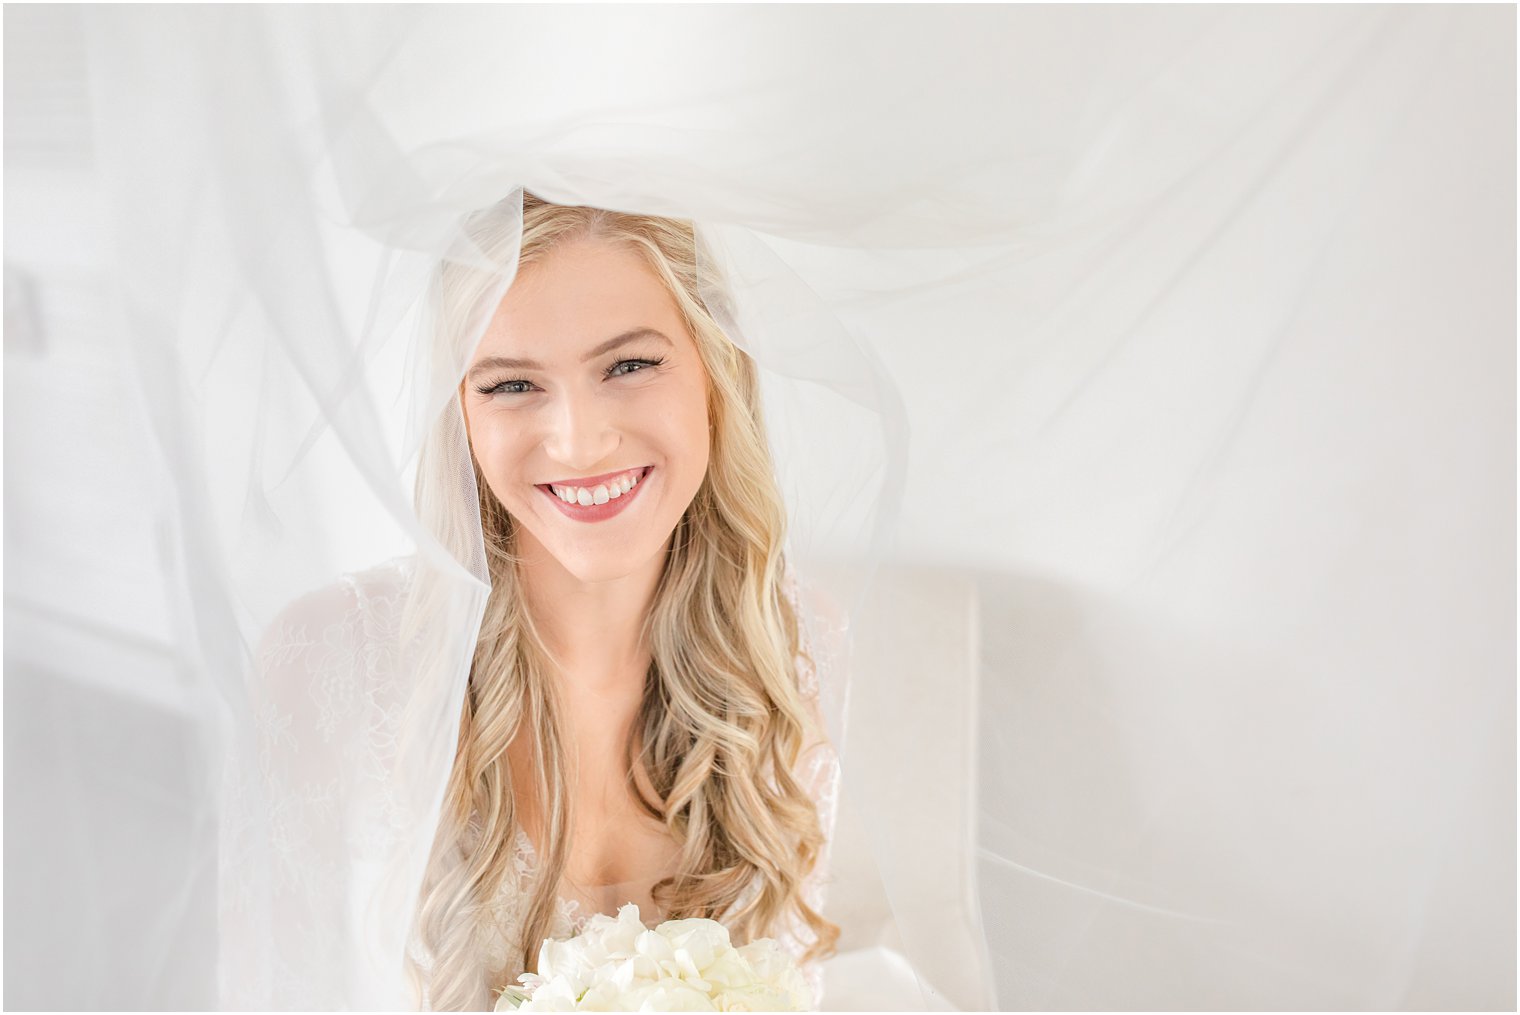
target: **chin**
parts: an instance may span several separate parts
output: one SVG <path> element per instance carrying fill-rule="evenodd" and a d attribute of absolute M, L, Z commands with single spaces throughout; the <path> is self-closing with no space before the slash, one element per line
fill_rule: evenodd
<path fill-rule="evenodd" d="M 618 580 L 647 568 L 652 560 L 660 556 L 669 548 L 669 534 L 661 540 L 649 539 L 647 529 L 638 533 L 633 540 L 608 540 L 600 538 L 586 538 L 584 542 L 559 539 L 552 542 L 540 540 L 540 551 L 553 560 L 568 574 L 584 583 L 600 583 Z"/>
<path fill-rule="evenodd" d="M 564 569 L 578 580 L 589 584 L 608 582 L 623 578 L 638 571 L 648 563 L 649 556 L 624 553 L 613 559 L 603 557 L 592 559 L 585 559 L 579 556 L 566 556 L 554 555 Z"/>

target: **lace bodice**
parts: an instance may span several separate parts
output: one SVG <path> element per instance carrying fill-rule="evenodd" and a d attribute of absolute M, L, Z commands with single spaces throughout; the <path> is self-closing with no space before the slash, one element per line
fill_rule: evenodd
<path fill-rule="evenodd" d="M 384 665 L 390 655 L 376 646 L 396 636 L 411 558 L 401 558 L 344 577 L 334 586 L 298 600 L 281 613 L 260 646 L 251 704 L 257 716 L 257 765 L 270 812 L 266 818 L 274 933 L 268 983 L 242 982 L 235 954 L 239 941 L 268 948 L 250 914 L 262 912 L 249 896 L 248 860 L 261 846 L 247 784 L 229 776 L 223 821 L 222 884 L 223 959 L 220 972 L 224 1006 L 316 1008 L 353 1007 L 341 986 L 343 977 L 330 975 L 323 963 L 342 963 L 343 938 L 331 929 L 352 916 L 358 892 L 342 866 L 357 855 L 382 856 L 394 822 L 376 777 L 394 757 L 400 714 L 397 676 Z M 538 859 L 532 842 L 520 827 L 511 851 L 512 872 L 497 898 L 479 944 L 484 968 L 509 970 L 508 982 L 521 972 L 512 961 Z M 832 843 L 840 774 L 838 754 L 827 740 L 813 745 L 799 760 L 795 775 L 814 801 L 827 842 Z M 646 899 L 650 885 L 598 887 L 603 903 L 560 895 L 552 935 L 565 938 L 583 929 L 597 911 L 615 915 L 619 890 Z M 809 906 L 822 913 L 829 876 L 829 845 L 803 886 Z M 801 919 L 774 936 L 800 960 L 812 938 Z M 799 656 L 799 691 L 817 710 L 820 690 L 818 673 Z M 812 655 L 811 620 L 791 585 L 786 589 L 802 625 L 804 654 Z M 823 997 L 822 966 L 812 962 L 802 966 L 817 1001 Z M 374 802 L 376 815 L 359 822 L 351 820 L 355 800 Z M 760 888 L 758 879 L 734 907 L 743 907 Z M 411 939 L 407 950 L 420 961 L 421 948 Z"/>

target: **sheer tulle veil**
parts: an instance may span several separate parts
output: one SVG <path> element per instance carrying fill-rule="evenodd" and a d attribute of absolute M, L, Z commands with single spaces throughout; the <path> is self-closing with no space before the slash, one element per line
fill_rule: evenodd
<path fill-rule="evenodd" d="M 1186 6 L 8 5 L 6 31 L 6 1003 L 14 1007 L 200 1009 L 218 1002 L 396 1010 L 411 1003 L 402 961 L 457 739 L 462 696 L 491 585 L 457 387 L 491 312 L 514 281 L 524 190 L 553 201 L 692 221 L 713 319 L 759 367 L 765 422 L 843 774 L 828 913 L 844 930 L 825 997 L 858 1008 L 1508 1008 L 1514 1005 L 1514 7 Z M 399 560 L 413 577 L 392 627 L 355 633 L 336 623 Z M 489 209 L 504 254 L 481 250 L 468 227 Z M 441 300 L 442 264 L 473 280 L 469 299 Z M 320 663 L 302 682 L 289 674 L 292 645 Z M 382 696 L 333 675 L 383 674 Z M 319 755 L 263 745 L 320 742 Z"/>

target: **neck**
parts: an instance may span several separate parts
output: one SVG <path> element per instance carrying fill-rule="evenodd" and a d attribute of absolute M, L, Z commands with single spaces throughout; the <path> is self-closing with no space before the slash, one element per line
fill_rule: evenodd
<path fill-rule="evenodd" d="M 653 653 L 640 631 L 652 606 L 665 561 L 663 552 L 629 574 L 601 581 L 585 581 L 565 569 L 561 563 L 529 537 L 522 540 L 522 573 L 526 602 L 547 647 L 559 664 L 559 676 L 572 716 L 581 732 L 596 736 L 627 728 L 638 708 Z"/>

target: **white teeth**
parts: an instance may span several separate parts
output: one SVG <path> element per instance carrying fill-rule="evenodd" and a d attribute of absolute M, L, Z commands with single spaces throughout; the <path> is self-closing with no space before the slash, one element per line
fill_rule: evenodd
<path fill-rule="evenodd" d="M 568 503 L 586 506 L 605 504 L 610 500 L 626 495 L 638 484 L 641 471 L 636 470 L 628 473 L 607 484 L 600 484 L 593 488 L 551 486 L 551 490 L 561 499 Z"/>

